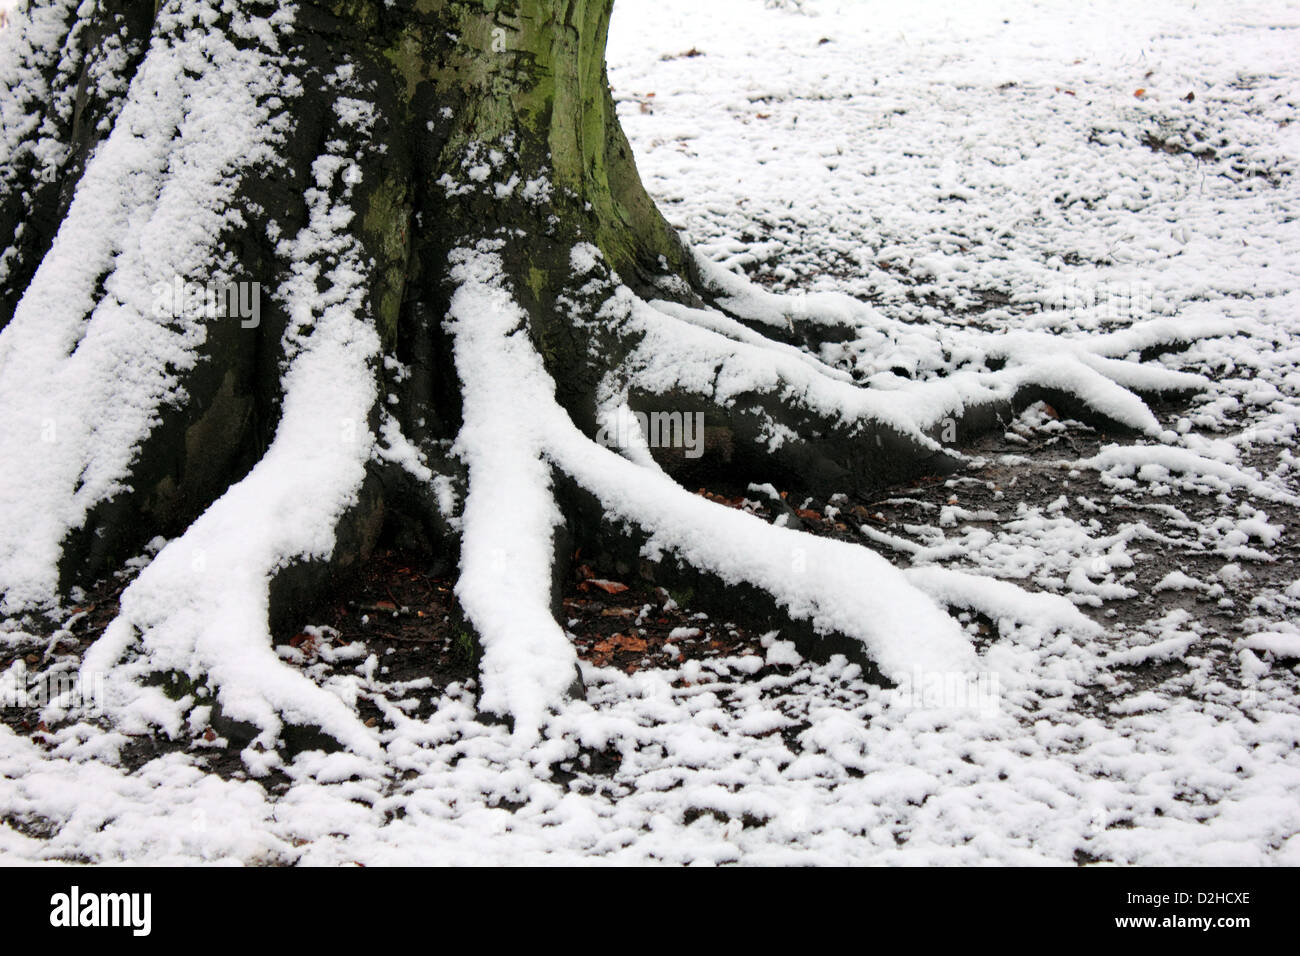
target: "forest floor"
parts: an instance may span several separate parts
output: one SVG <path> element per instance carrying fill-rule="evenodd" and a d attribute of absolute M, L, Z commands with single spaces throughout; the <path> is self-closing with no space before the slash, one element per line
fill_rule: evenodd
<path fill-rule="evenodd" d="M 323 749 L 308 734 L 286 742 L 287 757 L 249 767 L 235 742 L 208 729 L 164 742 L 86 723 L 48 727 L 35 706 L 0 708 L 0 860 L 256 864 L 515 863 L 1300 864 L 1300 490 L 1295 452 L 1300 414 L 1300 186 L 1297 182 L 1300 8 L 1277 3 L 1190 10 L 1173 3 L 912 5 L 620 0 L 611 37 L 610 78 L 649 190 L 704 253 L 777 292 L 847 291 L 900 322 L 1091 335 L 1151 317 L 1228 317 L 1236 333 L 1157 359 L 1210 380 L 1205 393 L 1152 406 L 1168 431 L 1160 441 L 1107 432 L 1042 403 L 968 444 L 960 472 L 862 495 L 793 501 L 779 486 L 701 487 L 699 493 L 767 518 L 872 547 L 901 566 L 950 566 L 1067 597 L 1100 626 L 1094 635 L 1067 635 L 970 616 L 962 618 L 987 668 L 972 680 L 882 689 L 846 659 L 805 660 L 771 620 L 709 616 L 686 595 L 578 562 L 563 599 L 566 627 L 579 647 L 588 694 L 555 717 L 537 748 L 515 750 L 507 729 L 476 717 L 473 649 L 456 630 L 449 571 L 385 550 L 356 583 L 276 636 L 279 655 L 356 705 L 384 742 L 383 762 Z M 0 630 L 0 676 L 72 673 L 147 555 L 87 595 L 71 618 Z M 825 355 L 857 373 L 867 356 Z"/>

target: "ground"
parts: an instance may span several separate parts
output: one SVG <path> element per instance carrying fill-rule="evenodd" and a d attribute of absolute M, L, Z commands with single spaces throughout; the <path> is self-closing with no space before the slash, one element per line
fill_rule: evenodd
<path fill-rule="evenodd" d="M 1227 864 L 1300 863 L 1300 567 L 1295 447 L 1300 416 L 1300 124 L 1296 124 L 1300 9 L 1279 3 L 1187 8 L 1171 3 L 897 5 L 880 3 L 620 0 L 611 36 L 610 79 L 649 191 L 703 254 L 777 292 L 849 292 L 893 319 L 944 328 L 954 367 L 971 330 L 1043 335 L 1042 350 L 1146 320 L 1226 323 L 1226 333 L 1157 360 L 1211 381 L 1205 392 L 1155 404 L 1160 436 L 1120 434 L 1043 403 L 971 443 L 960 472 L 863 496 L 791 501 L 778 486 L 704 487 L 699 492 L 774 520 L 872 547 L 920 581 L 954 567 L 1069 599 L 1097 624 L 1095 630 L 967 617 L 983 670 L 965 685 L 877 687 L 847 660 L 804 661 L 772 621 L 711 619 L 680 594 L 579 562 L 563 603 L 588 688 L 530 749 L 476 715 L 473 650 L 452 623 L 450 570 L 386 552 L 355 586 L 276 636 L 280 655 L 365 714 L 384 746 L 380 760 L 315 749 L 318 739 L 286 740 L 295 756 L 238 754 L 238 727 L 160 743 L 83 721 L 50 727 L 35 707 L 0 710 L 0 860 L 292 863 L 1046 863 Z M 75 667 L 149 554 L 90 592 L 70 619 L 0 629 L 0 678 Z M 863 381 L 944 372 L 849 344 L 831 358 Z"/>

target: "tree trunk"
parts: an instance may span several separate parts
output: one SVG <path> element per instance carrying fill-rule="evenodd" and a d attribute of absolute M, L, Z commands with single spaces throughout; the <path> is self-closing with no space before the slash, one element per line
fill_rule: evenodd
<path fill-rule="evenodd" d="M 110 675 L 118 716 L 175 731 L 184 710 L 152 687 L 163 671 L 210 683 L 229 718 L 253 724 L 272 743 L 285 722 L 313 725 L 355 749 L 374 749 L 374 739 L 337 700 L 276 661 L 268 636 L 275 619 L 366 558 L 384 533 L 457 562 L 459 607 L 482 648 L 482 709 L 507 717 L 528 740 L 566 693 L 580 693 L 574 651 L 551 613 L 573 548 L 663 580 L 689 581 L 699 594 L 767 609 L 814 651 L 857 649 L 887 680 L 916 668 L 966 669 L 974 651 L 940 603 L 960 603 L 943 589 L 930 595 L 869 550 L 769 525 L 687 493 L 681 480 L 771 481 L 824 494 L 859 491 L 960 461 L 950 443 L 1042 393 L 1140 431 L 1159 427 L 1127 386 L 1181 390 L 1197 383 L 1175 373 L 1119 374 L 1134 341 L 1119 335 L 1088 354 L 1044 359 L 1036 342 L 989 342 L 989 361 L 947 381 L 922 375 L 879 393 L 822 360 L 827 343 L 864 339 L 943 368 L 945 341 L 937 331 L 900 328 L 853 300 L 773 297 L 693 256 L 647 196 L 618 120 L 603 61 L 612 0 L 342 0 L 293 4 L 207 0 L 43 0 L 5 32 L 0 228 L 0 451 L 8 465 L 0 511 L 0 585 L 6 615 L 55 608 L 73 589 L 113 571 L 157 534 L 171 540 L 124 596 L 121 613 L 84 665 Z M 697 446 L 652 440 L 645 422 L 704 423 Z M 177 290 L 241 291 L 243 311 L 201 309 Z"/>

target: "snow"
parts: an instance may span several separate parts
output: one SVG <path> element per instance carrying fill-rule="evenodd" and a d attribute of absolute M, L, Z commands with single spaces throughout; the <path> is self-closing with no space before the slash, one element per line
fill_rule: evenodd
<path fill-rule="evenodd" d="M 1170 572 L 1161 579 L 1154 588 L 1156 592 L 1171 590 L 1177 591 L 1202 589 L 1206 586 L 1196 579 L 1180 571 L 1175 570 Z"/>
<path fill-rule="evenodd" d="M 1300 659 L 1300 633 L 1263 632 L 1251 635 L 1242 642 L 1244 646 L 1253 650 L 1264 651 L 1278 658 Z"/>
<path fill-rule="evenodd" d="M 605 449 L 583 436 L 559 408 L 489 245 L 461 250 L 450 327 L 468 388 L 456 452 L 468 467 L 458 599 L 481 633 L 484 688 L 452 685 L 419 720 L 401 706 L 418 688 L 386 680 L 378 657 L 338 660 L 342 674 L 319 686 L 274 657 L 252 586 L 287 559 L 324 555 L 372 453 L 436 483 L 450 513 L 458 494 L 389 423 L 376 446 L 321 431 L 366 416 L 378 399 L 365 370 L 380 359 L 372 331 L 344 304 L 359 278 L 338 267 L 334 306 L 315 297 L 313 245 L 330 245 L 328 203 L 301 237 L 301 331 L 285 381 L 285 414 L 267 459 L 180 538 L 152 547 L 111 634 L 85 662 L 90 673 L 142 646 L 187 673 L 216 672 L 228 707 L 273 737 L 283 716 L 309 717 L 349 744 L 342 754 L 245 752 L 249 772 L 283 771 L 284 791 L 199 771 L 193 754 L 168 754 L 129 774 L 112 759 L 129 738 L 84 721 L 36 742 L 0 726 L 0 819 L 49 821 L 48 839 L 0 823 L 0 859 L 274 863 L 1069 864 L 1083 858 L 1142 865 L 1294 864 L 1300 854 L 1300 697 L 1296 696 L 1300 584 L 1285 564 L 1295 521 L 1300 387 L 1300 203 L 1293 118 L 1300 64 L 1286 4 L 917 4 L 807 0 L 802 14 L 749 0 L 618 2 L 609 72 L 644 179 L 673 222 L 688 231 L 731 307 L 760 325 L 856 325 L 857 337 L 812 352 L 772 343 L 717 313 L 618 296 L 606 316 L 643 331 L 636 385 L 732 398 L 761 385 L 848 425 L 888 427 L 936 450 L 935 425 L 1026 383 L 1068 388 L 1135 434 L 1076 454 L 1088 431 L 1036 405 L 1007 425 L 1025 443 L 1056 441 L 1051 489 L 1027 488 L 1030 457 L 990 460 L 976 478 L 949 479 L 939 508 L 892 492 L 859 528 L 875 551 L 801 533 L 690 495 L 656 469 L 636 441 L 619 383 L 609 383 L 603 412 L 628 445 Z M 122 171 L 161 169 L 173 84 L 193 83 L 156 47 L 140 84 L 157 92 L 148 110 L 125 108 L 139 136 L 110 139 L 91 167 L 104 189 L 80 194 L 56 250 L 0 343 L 0 449 L 6 454 L 0 572 L 15 607 L 51 601 L 51 548 L 112 485 L 169 388 L 167 381 L 97 375 L 121 340 L 185 367 L 203 338 L 201 325 L 169 333 L 145 321 L 147 282 L 202 254 L 222 184 L 209 168 L 185 169 L 184 189 Z M 581 664 L 587 698 L 552 707 L 579 667 L 571 643 L 549 613 L 556 469 L 595 492 L 611 517 L 648 532 L 647 552 L 768 589 L 793 617 L 858 637 L 898 688 L 880 688 L 841 657 L 809 662 L 777 631 L 753 654 L 633 672 Z M 203 81 L 251 117 L 220 149 L 245 150 L 261 128 L 243 89 L 244 50 Z M 178 704 L 113 683 L 117 712 L 175 729 Z M 1167 543 L 1191 562 L 1150 576 L 1150 550 Z M 1170 417 L 1131 394 L 1193 391 Z M 349 705 L 365 695 L 392 727 L 360 728 Z M 112 298 L 93 303 L 89 276 L 110 261 Z M 53 414 L 60 446 L 33 450 L 36 424 Z M 1188 348 L 1140 366 L 1128 358 L 1171 342 Z M 343 157 L 318 167 L 323 189 L 349 173 Z M 599 269 L 591 248 L 572 257 L 576 275 Z M 593 770 L 590 753 L 614 753 L 617 770 Z M 109 395 L 74 388 L 76 378 L 112 383 Z M 118 205 L 154 190 L 129 222 Z M 479 721 L 480 708 L 514 718 L 511 727 Z M 6 622 L 0 643 L 17 645 L 22 623 Z M 282 458 L 296 462 L 293 485 L 278 480 Z M 1200 153 L 1151 148 L 1151 136 Z M 95 463 L 74 495 L 80 461 Z M 694 45 L 705 56 L 663 60 Z M 522 187 L 544 202 L 546 182 Z"/>

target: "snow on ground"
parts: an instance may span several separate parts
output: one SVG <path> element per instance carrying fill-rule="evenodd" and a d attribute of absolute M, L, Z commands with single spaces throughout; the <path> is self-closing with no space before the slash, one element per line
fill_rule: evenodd
<path fill-rule="evenodd" d="M 296 758 L 280 787 L 198 770 L 192 754 L 170 753 L 129 774 L 104 760 L 131 741 L 81 724 L 38 742 L 0 727 L 0 859 L 342 863 L 509 862 L 1300 864 L 1300 710 L 1296 664 L 1300 630 L 1295 441 L 1300 414 L 1300 125 L 1294 124 L 1300 77 L 1300 7 L 1281 4 L 961 4 L 620 0 L 611 37 L 611 81 L 649 189 L 709 257 L 779 291 L 846 291 L 870 299 L 888 318 L 943 323 L 959 345 L 968 327 L 1079 335 L 1158 316 L 1179 323 L 1228 321 L 1234 331 L 1160 360 L 1213 381 L 1205 395 L 1157 407 L 1160 427 L 1117 443 L 1043 403 L 969 450 L 979 465 L 943 483 L 890 491 L 850 521 L 917 586 L 961 608 L 976 573 L 1067 599 L 1102 625 L 1093 632 L 1022 614 L 1023 594 L 990 587 L 963 623 L 981 653 L 978 675 L 919 672 L 890 691 L 867 684 L 853 664 L 804 662 L 778 634 L 764 638 L 762 658 L 742 654 L 631 673 L 584 664 L 589 699 L 569 706 L 527 750 L 502 727 L 476 722 L 474 687 L 455 683 L 420 720 L 405 715 L 418 688 L 386 678 L 377 658 L 339 649 L 328 690 L 375 701 L 394 727 L 381 733 L 387 760 L 314 752 Z M 859 379 L 885 380 L 898 357 L 851 346 L 819 356 Z M 973 359 L 953 350 L 947 368 L 909 367 L 917 381 Z M 10 627 L 0 640 L 17 647 L 26 637 Z"/>

